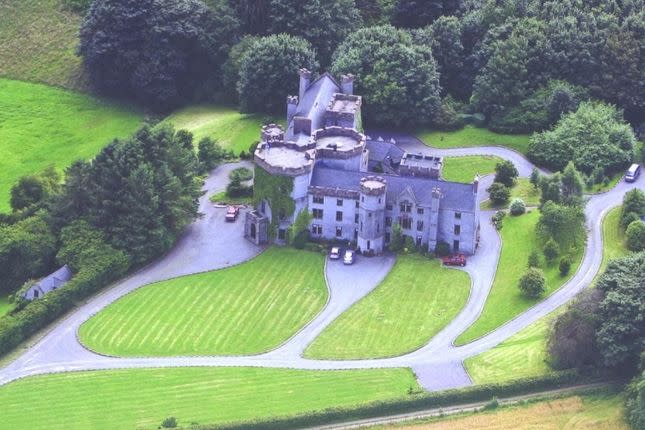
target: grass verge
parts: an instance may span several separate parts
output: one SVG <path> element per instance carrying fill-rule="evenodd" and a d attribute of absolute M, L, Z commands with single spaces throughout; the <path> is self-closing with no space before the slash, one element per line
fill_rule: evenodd
<path fill-rule="evenodd" d="M 496 133 L 484 128 L 480 128 L 470 125 L 468 125 L 461 129 L 454 131 L 442 131 L 420 130 L 415 133 L 417 137 L 427 145 L 432 147 L 441 148 L 469 147 L 484 146 L 503 146 L 517 151 L 523 154 L 527 154 L 530 138 L 528 134 L 511 135 Z"/>
<path fill-rule="evenodd" d="M 0 388 L 0 407 L 2 411 L 2 425 L 13 430 L 156 429 L 164 418 L 174 416 L 183 427 L 195 422 L 200 424 L 288 415 L 335 407 L 346 407 L 366 402 L 404 397 L 409 387 L 418 388 L 412 373 L 406 369 L 335 371 L 313 371 L 249 368 L 168 368 L 83 372 L 47 375 L 19 380 Z"/>
<path fill-rule="evenodd" d="M 251 205 L 253 198 L 251 197 L 229 197 L 224 190 L 213 195 L 209 198 L 212 203 L 220 204 L 237 205 Z"/>
<path fill-rule="evenodd" d="M 445 180 L 449 181 L 465 183 L 472 183 L 476 175 L 484 176 L 495 172 L 495 165 L 502 160 L 500 158 L 492 156 L 464 156 L 462 157 L 450 157 L 444 158 L 444 163 L 442 171 L 442 176 Z"/>
<path fill-rule="evenodd" d="M 610 210 L 606 215 L 603 221 L 602 231 L 603 235 L 603 259 L 600 272 L 604 271 L 607 265 L 610 260 L 622 257 L 628 255 L 629 251 L 626 245 L 626 239 L 624 231 L 620 228 L 620 219 L 622 207 L 620 206 Z"/>
<path fill-rule="evenodd" d="M 495 205 L 489 200 L 482 202 L 481 207 L 482 210 L 494 210 L 505 209 L 509 207 L 514 198 L 519 198 L 523 200 L 527 206 L 534 207 L 539 206 L 540 202 L 540 193 L 539 189 L 535 189 L 527 178 L 518 178 L 515 185 L 511 189 L 511 194 L 508 202 L 501 205 Z"/>
<path fill-rule="evenodd" d="M 233 108 L 216 105 L 195 105 L 178 110 L 163 121 L 172 123 L 178 129 L 185 129 L 193 133 L 196 142 L 205 137 L 210 137 L 214 139 L 225 148 L 232 150 L 237 156 L 242 150 L 247 151 L 252 143 L 259 141 L 261 128 L 264 123 L 282 121 L 277 118 L 253 114 L 242 114 Z"/>
<path fill-rule="evenodd" d="M 9 301 L 9 297 L 7 296 L 0 296 L 0 317 L 10 312 L 13 308 L 13 304 Z"/>
<path fill-rule="evenodd" d="M 323 308 L 328 295 L 323 273 L 324 257 L 319 254 L 284 248 L 272 248 L 245 264 L 221 270 L 177 278 L 149 285 L 129 294 L 112 304 L 82 325 L 79 331 L 80 340 L 91 349 L 104 353 L 120 356 L 153 356 L 255 354 L 274 348 L 286 340 L 311 319 Z"/>
<path fill-rule="evenodd" d="M 536 234 L 535 227 L 539 219 L 539 213 L 536 209 L 518 217 L 506 217 L 501 233 L 503 243 L 496 276 L 482 313 L 474 324 L 458 337 L 456 343 L 460 345 L 470 342 L 492 331 L 526 310 L 541 300 L 529 299 L 522 294 L 518 287 L 519 280 L 526 270 L 526 266 L 529 254 L 534 250 L 540 253 L 543 245 Z M 568 276 L 560 277 L 557 261 L 548 265 L 543 262 L 542 266 L 546 279 L 546 296 L 550 295 L 567 281 L 576 271 L 582 259 L 583 247 L 581 246 L 572 258 L 572 265 Z"/>
<path fill-rule="evenodd" d="M 400 257 L 391 271 L 381 285 L 342 315 L 319 336 L 305 352 L 306 357 L 324 359 L 353 359 L 387 357 L 401 355 L 421 347 L 454 318 L 466 303 L 470 288 L 469 276 L 465 273 L 457 270 L 442 268 L 438 260 L 430 260 L 424 257 L 414 255 Z"/>
<path fill-rule="evenodd" d="M 143 120 L 142 114 L 122 105 L 73 92 L 42 85 L 4 79 L 0 79 L 0 172 L 0 212 L 9 210 L 10 189 L 21 176 L 36 173 L 51 165 L 63 169 L 76 160 L 91 158 L 104 146 L 116 137 L 125 137 L 134 132 Z"/>

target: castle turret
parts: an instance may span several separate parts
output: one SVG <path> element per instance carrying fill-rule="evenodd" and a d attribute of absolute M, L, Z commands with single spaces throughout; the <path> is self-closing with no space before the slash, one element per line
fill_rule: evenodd
<path fill-rule="evenodd" d="M 385 223 L 385 209 L 386 191 L 387 185 L 386 180 L 381 177 L 368 176 L 362 179 L 360 184 L 359 223 L 359 227 L 357 243 L 359 249 L 365 253 L 381 253 L 384 247 Z"/>

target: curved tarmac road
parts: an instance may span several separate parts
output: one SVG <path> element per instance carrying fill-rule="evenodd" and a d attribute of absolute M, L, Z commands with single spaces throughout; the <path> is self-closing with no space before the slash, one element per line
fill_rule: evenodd
<path fill-rule="evenodd" d="M 378 285 L 394 263 L 393 257 L 370 260 L 362 259 L 357 267 L 364 266 L 356 279 L 346 279 L 348 272 L 332 262 L 325 267 L 330 294 L 328 305 L 314 320 L 276 350 L 261 355 L 249 356 L 119 358 L 97 355 L 83 348 L 75 337 L 79 326 L 95 313 L 125 294 L 148 283 L 177 276 L 224 267 L 244 261 L 258 254 L 262 250 L 242 240 L 239 221 L 233 228 L 220 229 L 222 212 L 212 208 L 205 196 L 199 207 L 206 215 L 191 226 L 175 248 L 165 257 L 89 301 L 56 326 L 41 340 L 10 365 L 0 370 L 0 385 L 23 377 L 46 373 L 101 369 L 198 366 L 243 366 L 308 369 L 344 369 L 412 367 L 424 388 L 432 390 L 469 385 L 471 381 L 463 368 L 463 360 L 490 349 L 567 302 L 589 284 L 599 269 L 602 258 L 601 220 L 609 209 L 621 204 L 624 192 L 637 187 L 645 190 L 645 176 L 633 184 L 621 183 L 609 192 L 591 197 L 585 210 L 590 233 L 583 260 L 577 273 L 559 290 L 521 315 L 480 339 L 457 348 L 451 344 L 481 313 L 493 281 L 500 249 L 499 237 L 489 221 L 492 212 L 482 212 L 482 246 L 465 269 L 472 277 L 472 291 L 466 306 L 454 320 L 419 350 L 399 357 L 369 360 L 311 360 L 302 358 L 301 354 L 317 335 L 340 314 Z M 442 150 L 429 148 L 411 136 L 388 134 L 383 139 L 395 139 L 397 143 L 411 152 L 424 152 L 446 156 L 475 155 L 494 155 L 513 161 L 523 177 L 529 175 L 534 166 L 517 152 L 499 147 L 483 147 Z M 219 167 L 208 179 L 205 187 L 210 193 L 223 189 L 228 172 L 237 165 Z M 488 177 L 482 180 L 483 190 L 492 179 Z"/>

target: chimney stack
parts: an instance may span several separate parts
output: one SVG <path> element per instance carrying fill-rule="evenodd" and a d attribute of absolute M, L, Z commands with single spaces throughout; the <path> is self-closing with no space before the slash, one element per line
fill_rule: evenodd
<path fill-rule="evenodd" d="M 479 175 L 476 175 L 473 181 L 473 192 L 476 196 L 478 194 L 478 190 L 480 178 Z"/>
<path fill-rule="evenodd" d="M 297 110 L 298 98 L 297 96 L 287 96 L 287 124 L 290 124 L 289 123 L 295 115 Z"/>
<path fill-rule="evenodd" d="M 341 90 L 344 94 L 349 95 L 353 95 L 353 91 L 354 75 L 351 74 L 341 75 Z"/>
<path fill-rule="evenodd" d="M 311 82 L 311 71 L 307 70 L 306 68 L 302 68 L 299 72 L 300 76 L 299 91 L 299 100 L 303 100 L 305 92 L 310 84 Z"/>

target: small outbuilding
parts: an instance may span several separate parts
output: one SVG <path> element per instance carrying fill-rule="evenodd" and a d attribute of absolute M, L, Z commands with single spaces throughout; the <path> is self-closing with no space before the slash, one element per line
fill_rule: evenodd
<path fill-rule="evenodd" d="M 23 298 L 29 301 L 43 297 L 46 294 L 63 286 L 72 279 L 73 274 L 68 266 L 65 265 L 46 277 L 36 282 L 28 288 L 23 294 Z"/>

